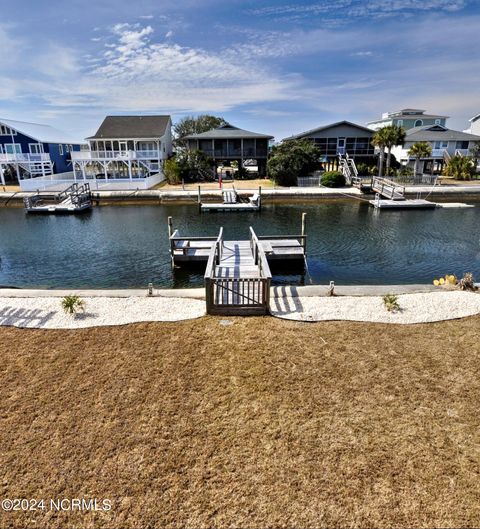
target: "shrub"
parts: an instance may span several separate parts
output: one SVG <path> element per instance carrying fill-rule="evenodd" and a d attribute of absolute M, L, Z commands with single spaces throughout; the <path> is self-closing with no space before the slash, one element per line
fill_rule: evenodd
<path fill-rule="evenodd" d="M 175 158 L 171 158 L 165 161 L 163 170 L 167 181 L 170 184 L 179 184 L 181 180 L 180 179 L 180 169 L 177 162 Z"/>
<path fill-rule="evenodd" d="M 475 283 L 474 278 L 472 273 L 465 273 L 462 279 L 460 280 L 459 285 L 462 290 L 468 290 L 475 291 Z"/>
<path fill-rule="evenodd" d="M 345 186 L 345 178 L 343 174 L 337 171 L 328 171 L 323 174 L 321 178 L 321 185 L 332 188 Z"/>
<path fill-rule="evenodd" d="M 400 310 L 400 306 L 398 302 L 398 298 L 396 295 L 390 294 L 386 294 L 388 295 L 383 296 L 383 301 L 384 305 L 388 311 L 393 312 Z"/>
<path fill-rule="evenodd" d="M 79 296 L 75 295 L 68 295 L 63 298 L 61 302 L 64 312 L 68 314 L 75 315 L 79 310 L 84 310 L 85 304 L 83 300 Z"/>
<path fill-rule="evenodd" d="M 475 169 L 474 164 L 471 158 L 463 156 L 456 155 L 451 158 L 447 165 L 444 169 L 443 173 L 445 176 L 449 176 L 453 177 L 458 180 L 470 180 L 475 173 Z"/>

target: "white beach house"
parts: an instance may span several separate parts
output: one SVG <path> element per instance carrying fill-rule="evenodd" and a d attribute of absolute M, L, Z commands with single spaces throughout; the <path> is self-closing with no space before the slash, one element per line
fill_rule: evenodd
<path fill-rule="evenodd" d="M 444 166 L 453 155 L 468 156 L 475 143 L 480 142 L 480 135 L 476 135 L 464 132 L 453 130 L 441 125 L 429 125 L 431 126 L 415 127 L 406 131 L 406 140 L 404 146 L 398 146 L 393 148 L 392 153 L 401 164 L 414 168 L 415 159 L 407 153 L 414 143 L 421 142 L 426 142 L 430 144 L 432 150 L 431 155 L 427 158 L 421 159 L 418 170 L 422 173 L 437 173 L 441 172 Z"/>
<path fill-rule="evenodd" d="M 73 169 L 76 180 L 85 180 L 89 181 L 93 189 L 146 189 L 151 188 L 159 183 L 164 179 L 163 170 L 163 163 L 172 153 L 171 117 L 167 115 L 155 115 L 145 116 L 137 115 L 135 116 L 107 116 L 100 126 L 95 135 L 87 138 L 88 148 L 72 154 Z"/>

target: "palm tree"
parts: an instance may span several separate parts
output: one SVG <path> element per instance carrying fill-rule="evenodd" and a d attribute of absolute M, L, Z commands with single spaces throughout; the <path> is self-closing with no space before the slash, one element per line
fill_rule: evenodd
<path fill-rule="evenodd" d="M 431 145 L 427 142 L 417 142 L 412 145 L 408 152 L 408 155 L 415 157 L 414 175 L 417 175 L 418 169 L 418 163 L 421 158 L 427 158 L 431 156 L 432 150 Z"/>
<path fill-rule="evenodd" d="M 391 152 L 392 148 L 399 145 L 403 146 L 405 142 L 406 134 L 405 130 L 403 127 L 396 125 L 390 125 L 383 128 L 386 140 L 385 145 L 387 149 L 386 175 L 389 175 L 390 168 L 391 162 Z"/>
<path fill-rule="evenodd" d="M 448 164 L 443 171 L 445 175 L 454 177 L 457 180 L 470 180 L 474 173 L 475 169 L 473 163 L 472 158 L 464 156 L 458 155 L 454 155 L 450 160 Z"/>
<path fill-rule="evenodd" d="M 380 150 L 379 159 L 378 176 L 381 177 L 383 173 L 383 165 L 385 152 L 385 148 L 389 140 L 389 133 L 386 126 L 376 131 L 372 138 L 371 143 Z"/>

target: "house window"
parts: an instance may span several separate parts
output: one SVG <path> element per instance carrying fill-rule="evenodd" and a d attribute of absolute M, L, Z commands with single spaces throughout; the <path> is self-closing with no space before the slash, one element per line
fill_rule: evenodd
<path fill-rule="evenodd" d="M 397 126 L 403 126 L 403 119 L 399 119 L 398 121 L 397 119 Z"/>
<path fill-rule="evenodd" d="M 9 127 L 8 127 L 4 125 L 0 125 L 0 135 L 9 135 L 7 136 L 16 135 L 17 133 L 17 132 Z"/>
<path fill-rule="evenodd" d="M 436 125 L 440 125 L 441 123 L 441 119 L 435 119 L 435 123 Z"/>
<path fill-rule="evenodd" d="M 67 143 L 65 146 L 65 152 L 68 153 L 70 152 L 69 146 Z"/>
<path fill-rule="evenodd" d="M 417 127 L 423 126 L 423 120 L 419 119 L 420 120 L 416 120 L 414 126 Z"/>
<path fill-rule="evenodd" d="M 446 149 L 448 146 L 448 142 L 446 141 L 436 141 L 434 144 L 434 148 L 437 149 Z"/>
<path fill-rule="evenodd" d="M 22 148 L 20 144 L 14 144 L 16 143 L 12 144 L 5 144 L 5 153 L 11 154 L 18 153 L 16 154 L 21 154 L 22 152 Z"/>
<path fill-rule="evenodd" d="M 37 143 L 29 144 L 29 150 L 31 154 L 40 154 L 44 152 L 43 144 Z"/>
<path fill-rule="evenodd" d="M 457 149 L 465 150 L 469 148 L 469 141 L 457 141 L 455 147 Z"/>
<path fill-rule="evenodd" d="M 61 144 L 58 145 L 59 153 L 61 155 L 63 155 L 63 145 Z"/>

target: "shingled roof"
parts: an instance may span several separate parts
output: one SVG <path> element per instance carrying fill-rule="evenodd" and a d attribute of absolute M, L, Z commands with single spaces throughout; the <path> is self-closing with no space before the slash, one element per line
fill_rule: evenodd
<path fill-rule="evenodd" d="M 233 139 L 248 138 L 269 139 L 273 139 L 273 136 L 261 134 L 244 130 L 228 124 L 203 133 L 188 135 L 181 139 L 187 140 L 194 139 L 202 140 L 200 139 Z"/>
<path fill-rule="evenodd" d="M 100 126 L 95 135 L 88 138 L 88 140 L 103 139 L 130 139 L 137 138 L 141 139 L 160 138 L 164 135 L 171 121 L 170 115 L 149 115 L 147 116 L 107 116 Z"/>
<path fill-rule="evenodd" d="M 413 141 L 480 141 L 480 136 L 479 136 L 450 129 L 440 125 L 428 125 L 430 126 L 415 127 L 406 131 L 406 141 L 410 142 Z"/>

